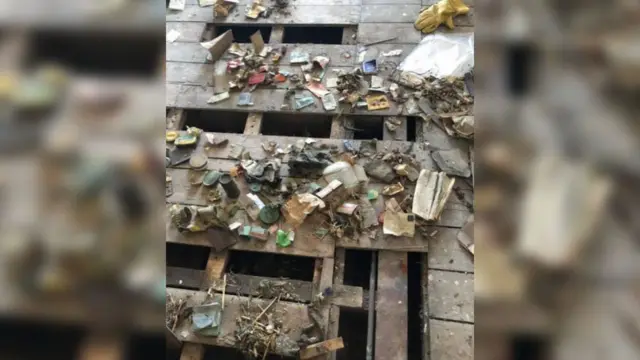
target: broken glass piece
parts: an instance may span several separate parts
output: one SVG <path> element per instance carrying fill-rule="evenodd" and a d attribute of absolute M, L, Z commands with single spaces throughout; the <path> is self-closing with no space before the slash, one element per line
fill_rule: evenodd
<path fill-rule="evenodd" d="M 251 102 L 252 96 L 251 98 L 251 93 L 245 92 L 243 92 L 239 94 L 239 97 L 237 105 L 240 106 L 252 106 L 254 105 L 252 101 Z"/>
<path fill-rule="evenodd" d="M 296 110 L 299 110 L 306 107 L 314 104 L 315 102 L 313 98 L 314 97 L 308 96 L 305 97 L 301 96 L 296 96 L 295 99 L 295 106 Z"/>
<path fill-rule="evenodd" d="M 372 189 L 367 192 L 367 199 L 369 200 L 373 200 L 377 199 L 379 195 L 378 191 Z"/>
<path fill-rule="evenodd" d="M 292 242 L 289 238 L 289 233 L 279 229 L 276 233 L 276 244 L 281 247 L 286 247 L 290 246 Z"/>

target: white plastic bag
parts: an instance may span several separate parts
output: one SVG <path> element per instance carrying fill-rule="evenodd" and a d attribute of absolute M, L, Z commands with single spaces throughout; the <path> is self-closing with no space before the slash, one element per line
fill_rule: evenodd
<path fill-rule="evenodd" d="M 474 37 L 473 33 L 435 33 L 426 36 L 398 67 L 399 70 L 411 72 L 424 76 L 432 76 L 440 78 L 451 76 L 462 76 L 474 68 Z"/>

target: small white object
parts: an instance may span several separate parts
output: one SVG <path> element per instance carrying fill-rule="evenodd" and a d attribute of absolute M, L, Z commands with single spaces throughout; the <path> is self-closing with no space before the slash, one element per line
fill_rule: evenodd
<path fill-rule="evenodd" d="M 262 209 L 265 205 L 258 196 L 252 193 L 250 193 L 246 195 L 248 196 L 246 197 L 250 198 L 259 209 Z"/>
<path fill-rule="evenodd" d="M 373 75 L 371 78 L 371 88 L 382 88 L 383 86 L 384 79 L 381 77 Z"/>
<path fill-rule="evenodd" d="M 166 41 L 170 43 L 172 43 L 177 40 L 180 36 L 181 34 L 177 30 L 173 29 L 166 33 Z"/>
<path fill-rule="evenodd" d="M 311 144 L 317 142 L 317 140 L 311 138 L 307 138 L 305 141 L 306 144 Z"/>
<path fill-rule="evenodd" d="M 180 280 L 178 281 L 179 285 L 182 285 L 184 283 L 182 282 L 184 281 Z"/>
<path fill-rule="evenodd" d="M 228 228 L 233 231 L 234 230 L 235 230 L 241 226 L 243 224 L 240 222 L 233 222 L 235 223 L 230 224 Z"/>
<path fill-rule="evenodd" d="M 202 7 L 213 6 L 214 5 L 216 1 L 214 0 L 199 0 L 199 4 L 201 8 Z"/>
<path fill-rule="evenodd" d="M 473 33 L 463 34 L 465 33 L 434 33 L 425 36 L 419 44 L 401 63 L 398 67 L 399 70 L 416 74 L 422 76 L 433 76 L 438 78 L 442 78 L 450 76 L 462 76 L 474 68 L 474 38 Z"/>
<path fill-rule="evenodd" d="M 393 56 L 397 56 L 401 55 L 403 51 L 400 49 L 397 49 L 386 52 L 384 52 L 383 51 L 382 56 L 388 57 Z"/>
<path fill-rule="evenodd" d="M 228 91 L 219 94 L 213 95 L 208 101 L 207 99 L 207 103 L 212 104 L 228 99 L 230 96 Z"/>
<path fill-rule="evenodd" d="M 330 78 L 327 78 L 326 85 L 326 87 L 331 88 L 336 88 L 338 84 L 338 78 L 334 77 Z"/>
<path fill-rule="evenodd" d="M 170 0 L 169 7 L 169 9 L 173 10 L 182 11 L 184 10 L 186 1 L 184 0 Z"/>
<path fill-rule="evenodd" d="M 366 50 L 364 50 L 360 52 L 358 56 L 358 62 L 361 63 L 363 62 L 366 54 Z"/>

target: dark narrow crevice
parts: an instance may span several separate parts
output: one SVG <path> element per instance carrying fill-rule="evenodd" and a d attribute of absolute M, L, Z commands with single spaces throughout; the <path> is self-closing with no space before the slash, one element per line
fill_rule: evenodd
<path fill-rule="evenodd" d="M 368 320 L 366 311 L 344 308 L 340 308 L 338 336 L 342 337 L 345 347 L 336 353 L 336 360 L 348 360 L 365 359 L 366 355 L 367 332 Z"/>
<path fill-rule="evenodd" d="M 202 129 L 206 132 L 236 133 L 243 134 L 248 114 L 243 112 L 222 111 L 214 110 L 186 110 L 186 116 L 185 127 L 197 127 Z"/>
<path fill-rule="evenodd" d="M 41 322 L 20 320 L 3 317 L 0 321 L 0 329 L 3 335 L 0 339 L 1 359 L 13 359 L 34 360 L 43 358 L 43 354 L 47 354 L 46 358 L 52 360 L 63 360 L 77 358 L 78 349 L 86 333 L 83 329 L 59 323 L 45 323 Z M 39 341 L 36 339 L 46 339 L 46 341 Z M 35 347 L 34 340 L 38 343 Z"/>
<path fill-rule="evenodd" d="M 275 254 L 258 252 L 238 251 L 230 251 L 226 272 L 249 275 L 277 278 L 283 278 L 307 281 L 313 281 L 314 270 L 315 266 L 315 258 Z"/>
<path fill-rule="evenodd" d="M 423 338 L 422 330 L 423 326 L 421 316 L 417 316 L 422 313 L 423 302 L 422 291 L 422 261 L 423 257 L 421 253 L 407 253 L 407 271 L 408 293 L 408 305 L 407 303 L 409 317 L 408 318 L 408 326 L 407 330 L 408 338 L 407 350 L 409 359 L 422 360 Z"/>
<path fill-rule="evenodd" d="M 222 347 L 206 346 L 204 355 L 203 360 L 246 360 L 247 358 L 242 353 L 239 349 L 226 347 Z M 284 357 L 279 355 L 271 354 L 267 354 L 264 360 L 294 360 L 297 358 L 288 357 Z M 258 359 L 262 359 L 262 355 L 260 355 Z"/>
<path fill-rule="evenodd" d="M 507 87 L 512 95 L 516 97 L 520 97 L 525 95 L 530 91 L 534 68 L 536 64 L 537 57 L 533 45 L 527 42 L 515 42 L 507 45 L 506 55 L 507 57 L 507 76 L 508 82 Z"/>
<path fill-rule="evenodd" d="M 222 34 L 228 30 L 231 30 L 233 34 L 234 42 L 239 43 L 251 43 L 250 37 L 257 31 L 260 31 L 263 39 L 265 43 L 269 42 L 272 30 L 272 26 L 252 26 L 234 25 L 226 26 L 216 25 L 212 34 L 212 39 Z"/>
<path fill-rule="evenodd" d="M 135 334 L 130 337 L 127 349 L 127 354 L 125 359 L 134 360 L 146 358 L 161 359 L 165 354 L 165 339 L 162 333 L 155 334 Z"/>
<path fill-rule="evenodd" d="M 512 337 L 511 344 L 512 360 L 537 360 L 546 359 L 548 354 L 548 342 L 544 337 L 526 334 L 519 334 Z"/>
<path fill-rule="evenodd" d="M 381 140 L 383 137 L 383 126 L 384 126 L 382 117 L 364 116 L 352 116 L 353 122 L 353 127 L 362 131 L 354 131 L 354 139 L 366 140 L 375 139 Z"/>
<path fill-rule="evenodd" d="M 211 249 L 208 247 L 189 245 L 174 243 L 166 243 L 166 265 L 169 267 L 176 267 L 194 269 L 204 270 L 206 267 L 209 255 Z"/>
<path fill-rule="evenodd" d="M 96 75 L 148 77 L 155 76 L 160 69 L 159 60 L 164 51 L 165 45 L 163 41 L 156 36 L 139 35 L 126 37 L 113 33 L 49 31 L 34 33 L 31 49 L 31 64 L 35 65 L 45 62 L 55 62 L 69 68 L 75 73 Z"/>
<path fill-rule="evenodd" d="M 322 138 L 329 138 L 331 131 L 331 117 L 322 115 L 294 114 L 270 113 L 265 113 L 263 116 L 261 133 L 265 135 L 290 136 Z"/>
<path fill-rule="evenodd" d="M 343 284 L 348 285 L 361 287 L 367 291 L 369 288 L 371 265 L 371 252 L 369 251 L 345 249 L 344 272 Z"/>
<path fill-rule="evenodd" d="M 283 43 L 298 44 L 304 44 L 308 43 L 319 44 L 341 44 L 344 30 L 344 27 L 309 26 L 284 26 Z"/>
<path fill-rule="evenodd" d="M 416 131 L 417 127 L 417 121 L 423 121 L 419 118 L 415 117 L 408 117 L 406 118 L 407 124 L 407 141 L 416 141 L 416 137 L 417 135 Z"/>

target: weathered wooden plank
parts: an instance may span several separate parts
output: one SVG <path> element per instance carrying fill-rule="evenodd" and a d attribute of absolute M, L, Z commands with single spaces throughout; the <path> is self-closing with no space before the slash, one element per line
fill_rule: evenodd
<path fill-rule="evenodd" d="M 272 29 L 269 40 L 270 45 L 271 44 L 278 44 L 282 43 L 283 38 L 284 34 L 284 26 L 280 25 L 275 25 Z"/>
<path fill-rule="evenodd" d="M 378 255 L 377 289 L 376 294 L 376 307 L 375 360 L 407 360 L 407 343 L 408 339 L 407 328 L 408 316 L 407 297 L 408 293 L 407 274 L 407 253 L 380 251 Z"/>
<path fill-rule="evenodd" d="M 262 126 L 263 114 L 261 113 L 250 113 L 247 118 L 247 120 L 244 131 L 244 135 L 259 135 L 261 131 Z"/>
<path fill-rule="evenodd" d="M 443 270 L 448 270 L 461 271 L 474 273 L 474 264 L 473 257 L 467 251 L 462 248 L 456 239 L 458 229 L 438 229 L 441 234 L 431 237 L 429 241 L 429 249 L 428 262 L 429 268 Z"/>
<path fill-rule="evenodd" d="M 309 302 L 312 300 L 313 292 L 313 286 L 312 282 L 290 279 L 280 279 L 241 274 L 235 274 L 231 275 L 227 274 L 227 280 L 226 293 L 247 296 L 256 296 L 260 294 L 260 288 L 261 284 L 274 284 L 286 282 L 291 286 L 291 293 L 283 295 L 282 299 L 290 301 Z M 219 292 L 222 291 L 222 285 L 218 281 L 214 289 Z"/>
<path fill-rule="evenodd" d="M 357 42 L 357 26 L 348 26 L 343 28 L 343 34 L 341 44 L 346 44 L 355 45 Z"/>
<path fill-rule="evenodd" d="M 474 287 L 473 274 L 462 273 L 436 270 L 429 270 L 428 278 L 430 298 L 429 306 L 430 316 L 441 319 L 469 322 L 474 322 Z"/>
<path fill-rule="evenodd" d="M 360 23 L 406 23 L 413 24 L 422 6 L 418 4 L 393 4 L 391 5 L 363 5 L 361 14 Z"/>
<path fill-rule="evenodd" d="M 214 104 L 209 104 L 207 101 L 213 93 L 213 88 L 191 85 L 167 84 L 167 88 L 174 88 L 169 91 L 178 94 L 173 107 L 200 109 L 216 109 L 230 111 L 266 112 L 320 114 L 335 115 L 341 112 L 348 112 L 352 110 L 349 104 L 340 104 L 336 110 L 332 111 L 325 111 L 319 98 L 313 97 L 315 103 L 297 111 L 292 108 L 289 110 L 283 110 L 282 105 L 286 103 L 293 107 L 293 98 L 287 101 L 285 98 L 286 90 L 282 89 L 257 89 L 251 93 L 251 100 L 254 106 L 238 106 L 239 92 L 230 93 L 230 99 Z M 369 111 L 365 109 L 355 109 L 352 114 L 374 116 L 394 116 L 401 115 L 404 110 L 394 102 L 390 102 L 390 108 L 382 110 Z M 296 90 L 296 95 L 300 95 L 313 96 L 308 90 Z"/>
<path fill-rule="evenodd" d="M 217 253 L 211 250 L 209 256 L 206 267 L 204 280 L 202 285 L 202 289 L 207 289 L 213 285 L 217 280 L 222 279 L 228 260 L 228 251 L 223 251 Z"/>
<path fill-rule="evenodd" d="M 338 306 L 345 307 L 353 308 L 362 309 L 364 305 L 363 302 L 363 297 L 364 295 L 362 287 L 353 286 L 345 285 L 333 285 L 333 294 L 331 298 L 331 303 Z"/>
<path fill-rule="evenodd" d="M 201 360 L 204 358 L 205 348 L 203 345 L 194 343 L 184 343 L 181 353 L 180 360 Z"/>
<path fill-rule="evenodd" d="M 344 344 L 342 339 L 341 337 L 335 338 L 311 345 L 305 348 L 300 350 L 300 359 L 308 359 L 315 358 L 322 355 L 344 348 Z"/>
<path fill-rule="evenodd" d="M 431 349 L 430 360 L 470 360 L 474 359 L 473 347 L 474 341 L 474 329 L 473 324 L 467 324 L 430 319 L 429 322 L 431 345 Z"/>
<path fill-rule="evenodd" d="M 166 22 L 166 31 L 167 33 L 172 30 L 178 31 L 180 33 L 180 37 L 175 42 L 200 42 L 204 33 L 206 25 L 205 23 L 196 23 L 174 22 Z"/>
<path fill-rule="evenodd" d="M 166 269 L 166 282 L 167 286 L 172 287 L 185 287 L 190 288 L 197 289 L 201 288 L 202 283 L 204 279 L 205 274 L 205 270 L 192 269 L 188 268 L 173 267 L 167 266 Z"/>
<path fill-rule="evenodd" d="M 330 57 L 330 66 L 354 66 L 357 57 L 355 45 L 337 45 L 315 44 L 286 44 L 284 45 L 271 45 L 276 49 L 282 46 L 286 46 L 288 55 L 294 51 L 297 51 L 309 53 L 310 57 L 321 56 L 319 55 Z M 166 43 L 167 61 L 207 63 L 206 59 L 208 51 L 198 43 L 184 42 Z M 277 63 L 281 66 L 290 66 L 290 56 L 286 55 Z M 224 61 L 227 59 L 237 58 L 233 54 L 225 53 L 220 61 Z M 253 46 L 249 43 L 239 43 L 240 49 L 248 49 Z M 266 57 L 265 64 L 272 64 L 273 62 L 271 57 Z"/>
<path fill-rule="evenodd" d="M 428 280 L 429 269 L 428 266 L 428 254 L 423 254 L 421 257 L 421 293 L 422 297 L 421 302 L 422 310 L 420 316 L 422 327 L 422 358 L 425 360 L 431 360 L 430 352 L 431 348 L 430 339 L 429 318 L 430 320 L 429 299 L 431 295 L 429 291 Z"/>
<path fill-rule="evenodd" d="M 211 63 L 173 62 L 175 61 L 170 61 L 166 63 L 166 81 L 169 83 L 182 83 L 190 85 L 195 85 L 213 87 L 214 83 L 213 81 L 215 65 Z M 340 66 L 329 66 L 327 74 L 330 74 L 324 77 L 321 82 L 327 86 L 327 80 L 331 77 L 335 77 L 334 71 L 351 71 L 354 67 Z M 287 81 L 282 83 L 268 85 L 270 86 L 261 85 L 258 91 L 277 89 L 286 89 L 292 86 L 291 82 Z M 285 65 L 277 67 L 283 72 L 287 71 L 292 74 L 300 73 L 300 68 L 296 66 Z"/>
<path fill-rule="evenodd" d="M 293 7 L 289 7 L 290 14 L 286 16 L 277 16 L 273 15 L 267 18 L 250 19 L 246 17 L 241 6 L 236 7 L 227 17 L 221 18 L 213 18 L 213 11 L 211 7 L 202 8 L 198 6 L 190 5 L 185 7 L 184 11 L 178 12 L 167 12 L 166 21 L 195 22 L 206 22 L 220 24 L 249 25 L 258 24 L 276 24 L 281 25 L 294 24 L 298 26 L 305 25 L 353 25 L 358 24 L 361 7 L 360 5 L 336 5 L 332 6 L 320 5 L 300 5 Z"/>
<path fill-rule="evenodd" d="M 175 42 L 173 43 L 166 43 L 166 61 L 188 62 L 205 63 L 208 51 L 197 42 L 192 43 L 188 42 Z"/>
<path fill-rule="evenodd" d="M 184 127 L 186 120 L 186 112 L 181 109 L 169 109 L 166 119 L 166 130 L 180 130 Z"/>
<path fill-rule="evenodd" d="M 363 23 L 358 26 L 358 43 L 363 44 L 385 40 L 394 37 L 396 38 L 388 42 L 390 43 L 403 44 L 417 44 L 422 38 L 421 33 L 414 28 L 413 24 L 409 23 L 399 23 L 395 24 L 391 23 Z"/>
<path fill-rule="evenodd" d="M 385 123 L 387 120 L 392 121 L 400 121 L 401 123 L 395 131 L 390 131 L 388 127 L 383 122 L 383 140 L 390 140 L 407 141 L 407 121 L 406 117 L 385 117 L 384 119 Z"/>
<path fill-rule="evenodd" d="M 182 340 L 193 343 L 216 346 L 232 347 L 236 346 L 236 341 L 233 334 L 237 327 L 236 318 L 242 315 L 240 306 L 248 300 L 248 298 L 228 294 L 225 298 L 225 308 L 222 316 L 220 329 L 221 329 L 220 335 L 216 337 L 196 335 L 192 330 L 190 321 L 183 321 L 176 326 L 175 334 Z M 299 339 L 303 327 L 311 321 L 308 316 L 307 307 L 305 304 L 280 301 L 273 305 L 272 309 L 279 314 L 278 320 L 282 322 L 283 328 L 292 339 Z M 206 292 L 177 289 L 167 289 L 167 291 L 175 299 L 184 299 L 187 307 L 203 303 L 207 295 Z M 258 305 L 264 308 L 269 305 L 271 300 L 253 299 L 253 303 Z"/>

